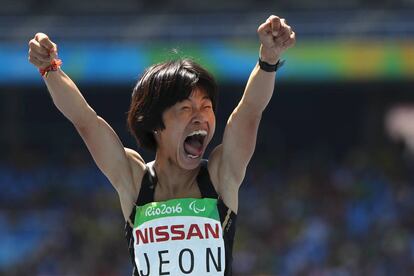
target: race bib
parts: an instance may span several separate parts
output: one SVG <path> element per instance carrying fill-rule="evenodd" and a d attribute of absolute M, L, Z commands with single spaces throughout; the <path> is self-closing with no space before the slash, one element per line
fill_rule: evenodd
<path fill-rule="evenodd" d="M 149 203 L 143 206 L 137 207 L 133 232 L 134 242 L 135 260 L 140 276 L 157 275 L 224 275 L 225 267 L 225 251 L 222 228 L 217 207 L 217 200 L 209 198 L 198 199 L 190 198 L 176 199 L 161 202 Z"/>

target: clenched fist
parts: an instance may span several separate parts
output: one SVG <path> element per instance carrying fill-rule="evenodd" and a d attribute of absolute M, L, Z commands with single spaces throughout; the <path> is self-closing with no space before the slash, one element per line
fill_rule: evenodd
<path fill-rule="evenodd" d="M 36 66 L 39 70 L 43 70 L 51 66 L 53 62 L 57 57 L 57 48 L 56 44 L 52 42 L 46 34 L 42 33 L 37 33 L 34 38 L 29 41 L 29 50 L 28 52 L 29 56 L 28 58 L 31 63 Z"/>
<path fill-rule="evenodd" d="M 295 32 L 292 31 L 291 27 L 287 24 L 285 19 L 278 17 L 272 14 L 264 23 L 259 26 L 257 31 L 261 44 L 260 54 L 260 58 L 270 64 L 276 64 L 282 53 L 283 52 L 294 45 L 296 40 L 295 36 Z"/>

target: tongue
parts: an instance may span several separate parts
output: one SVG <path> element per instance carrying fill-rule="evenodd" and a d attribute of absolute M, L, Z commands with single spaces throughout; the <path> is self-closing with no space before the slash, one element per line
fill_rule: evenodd
<path fill-rule="evenodd" d="M 201 155 L 202 151 L 202 144 L 196 139 L 187 139 L 184 144 L 184 148 L 187 153 L 193 155 L 193 156 L 197 156 Z"/>

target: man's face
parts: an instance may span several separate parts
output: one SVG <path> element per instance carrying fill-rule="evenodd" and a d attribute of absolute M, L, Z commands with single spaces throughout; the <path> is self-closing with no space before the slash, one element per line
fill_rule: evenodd
<path fill-rule="evenodd" d="M 161 154 L 163 158 L 168 158 L 182 168 L 187 169 L 194 169 L 198 166 L 208 144 L 212 139 L 215 129 L 215 115 L 213 110 L 212 103 L 205 92 L 197 88 L 191 94 L 189 98 L 177 103 L 163 112 L 163 121 L 165 126 L 164 130 L 160 131 L 156 138 L 158 143 L 157 154 Z"/>

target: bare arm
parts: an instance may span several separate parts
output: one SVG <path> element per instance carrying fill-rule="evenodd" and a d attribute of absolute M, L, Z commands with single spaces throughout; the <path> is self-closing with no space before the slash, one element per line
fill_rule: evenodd
<path fill-rule="evenodd" d="M 44 79 L 55 106 L 71 121 L 84 141 L 94 160 L 99 168 L 107 177 L 118 192 L 121 200 L 121 205 L 125 216 L 128 217 L 130 208 L 134 202 L 134 198 L 137 193 L 136 181 L 144 171 L 145 167 L 144 162 L 138 153 L 130 149 L 125 149 L 117 135 L 105 120 L 98 116 L 94 110 L 90 107 L 74 83 L 62 70 L 51 72 Z M 56 57 L 57 47 L 45 34 L 36 34 L 35 38 L 30 41 L 29 46 L 29 59 L 37 68 L 44 68 L 48 66 L 52 58 Z M 133 173 L 133 168 L 138 169 L 138 173 Z"/>
<path fill-rule="evenodd" d="M 228 120 L 225 130 L 222 144 L 215 149 L 210 158 L 210 169 L 219 184 L 219 189 L 223 197 L 230 197 L 227 203 L 233 206 L 233 210 L 237 209 L 237 191 L 245 175 L 246 168 L 254 152 L 256 141 L 258 128 L 262 114 L 269 102 L 273 94 L 275 78 L 276 73 L 263 71 L 257 64 L 252 71 L 248 81 L 242 98 Z M 295 34 L 284 20 L 272 15 L 266 22 L 259 26 L 258 33 L 261 42 L 260 51 L 260 59 L 270 64 L 276 64 L 282 52 L 295 44 Z"/>

